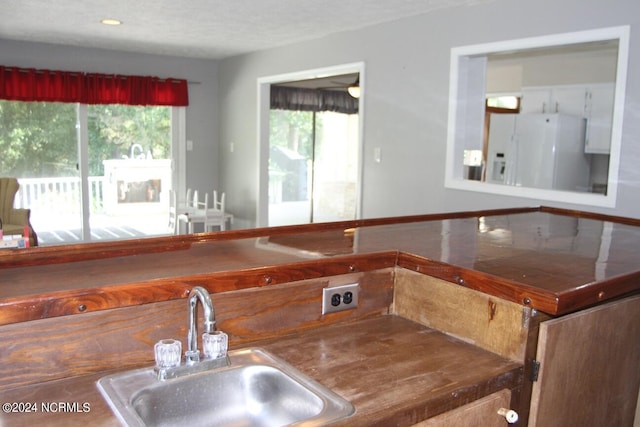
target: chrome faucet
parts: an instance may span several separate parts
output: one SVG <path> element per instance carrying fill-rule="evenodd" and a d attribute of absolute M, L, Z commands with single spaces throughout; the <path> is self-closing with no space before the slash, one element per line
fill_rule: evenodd
<path fill-rule="evenodd" d="M 133 144 L 130 148 L 130 159 L 142 158 L 143 159 L 145 157 L 143 148 L 140 144 L 136 143 L 137 144 Z M 138 150 L 140 154 L 136 155 L 136 149 Z"/>
<path fill-rule="evenodd" d="M 212 333 L 215 329 L 215 323 L 213 303 L 207 290 L 199 286 L 192 288 L 189 298 L 189 327 L 187 339 L 188 348 L 185 352 L 185 360 L 187 364 L 192 364 L 200 361 L 200 353 L 197 342 L 198 334 L 196 322 L 197 303 L 200 302 L 203 308 L 204 324 L 204 333 Z"/>
<path fill-rule="evenodd" d="M 184 353 L 184 364 L 180 365 L 179 354 L 179 349 L 177 363 L 170 367 L 161 367 L 157 363 L 155 370 L 158 379 L 162 381 L 212 369 L 229 366 L 230 361 L 226 353 L 227 338 L 226 334 L 220 332 L 216 333 L 224 337 L 224 350 L 219 356 L 212 356 L 205 346 L 203 341 L 203 348 L 205 348 L 205 357 L 202 361 L 200 351 L 198 348 L 198 329 L 196 324 L 197 316 L 197 306 L 199 301 L 203 308 L 204 326 L 204 335 L 215 333 L 215 320 L 213 304 L 209 292 L 202 287 L 196 286 L 190 292 L 188 300 L 189 316 L 189 320 L 187 340 L 187 349 Z"/>

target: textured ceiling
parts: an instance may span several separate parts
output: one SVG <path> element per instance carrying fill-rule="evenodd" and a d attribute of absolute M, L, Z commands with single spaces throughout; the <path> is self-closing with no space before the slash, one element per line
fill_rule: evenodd
<path fill-rule="evenodd" d="M 493 0 L 213 0 L 3 0 L 0 24 L 0 38 L 18 40 L 188 57 L 216 59 L 276 47 L 425 13 L 442 8 L 473 5 Z M 100 19 L 113 18 L 123 21 L 123 25 L 115 27 L 100 25 Z"/>

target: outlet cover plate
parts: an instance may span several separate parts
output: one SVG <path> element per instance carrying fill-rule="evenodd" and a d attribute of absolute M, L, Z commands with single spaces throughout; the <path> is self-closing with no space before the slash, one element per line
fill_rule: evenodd
<path fill-rule="evenodd" d="M 323 293 L 322 314 L 324 314 L 357 308 L 358 304 L 359 284 L 355 282 L 354 284 L 350 284 L 332 287 L 323 288 Z"/>

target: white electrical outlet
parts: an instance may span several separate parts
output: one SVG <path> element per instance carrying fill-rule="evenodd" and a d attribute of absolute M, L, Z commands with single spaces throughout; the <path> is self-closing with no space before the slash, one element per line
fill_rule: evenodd
<path fill-rule="evenodd" d="M 355 283 L 333 287 L 328 287 L 323 289 L 323 295 L 322 314 L 324 314 L 357 308 L 358 304 L 359 285 Z"/>

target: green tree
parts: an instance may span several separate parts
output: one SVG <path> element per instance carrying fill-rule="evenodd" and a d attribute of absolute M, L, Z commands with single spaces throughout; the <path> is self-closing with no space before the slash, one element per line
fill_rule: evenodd
<path fill-rule="evenodd" d="M 28 177 L 69 176 L 76 174 L 77 154 L 77 141 L 75 125 L 76 121 L 76 104 L 6 101 L 0 101 L 0 169 L 3 176 Z"/>
<path fill-rule="evenodd" d="M 0 173 L 5 176 L 14 176 L 19 178 L 77 176 L 78 146 L 76 125 L 78 104 L 8 101 L 0 101 Z M 171 107 L 151 107 L 116 105 L 97 105 L 88 107 L 89 167 L 89 176 L 103 176 L 103 159 L 118 159 L 131 154 L 131 147 L 135 144 L 139 144 L 145 154 L 150 153 L 153 158 L 169 158 L 171 145 Z"/>
<path fill-rule="evenodd" d="M 132 156 L 132 147 L 137 143 L 142 149 L 142 154 L 151 154 L 152 158 L 165 159 L 170 157 L 171 139 L 171 111 L 169 107 L 149 107 L 118 105 L 93 105 L 88 107 L 89 123 L 89 174 L 93 176 L 103 176 L 103 160 L 112 159 L 128 158 Z M 141 153 L 136 151 L 136 155 Z"/>
<path fill-rule="evenodd" d="M 270 134 L 269 138 L 270 145 L 287 148 L 294 151 L 308 159 L 312 158 L 314 113 L 305 111 L 283 110 L 272 109 L 270 112 Z M 316 118 L 316 132 L 320 132 L 322 128 L 322 119 L 321 115 L 315 114 Z"/>

